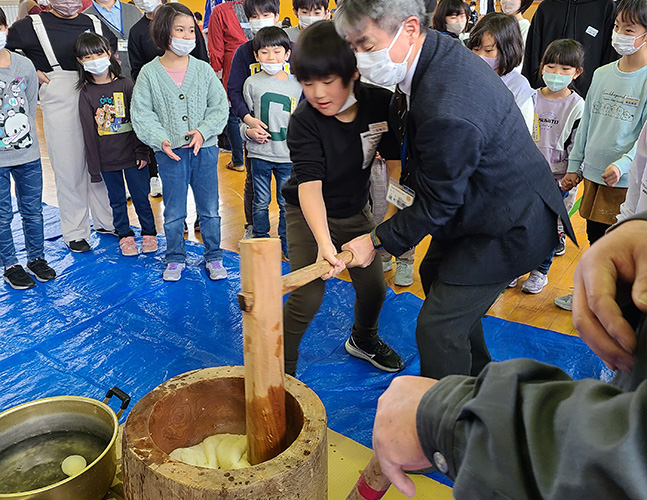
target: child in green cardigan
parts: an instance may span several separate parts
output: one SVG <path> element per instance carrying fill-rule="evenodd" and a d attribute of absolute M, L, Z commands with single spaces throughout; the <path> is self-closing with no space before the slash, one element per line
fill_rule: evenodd
<path fill-rule="evenodd" d="M 186 217 L 187 186 L 191 185 L 200 219 L 200 226 L 205 248 L 206 269 L 211 280 L 226 279 L 227 272 L 222 263 L 222 251 L 220 247 L 220 217 L 218 213 L 218 192 L 217 169 L 218 159 L 217 136 L 224 129 L 228 116 L 228 103 L 223 87 L 208 64 L 189 55 L 195 46 L 196 35 L 193 13 L 180 3 L 169 3 L 158 8 L 151 25 L 151 32 L 154 43 L 166 53 L 143 66 L 134 89 L 131 111 L 132 124 L 139 139 L 154 150 L 163 184 L 164 210 L 164 228 L 167 241 L 165 281 L 178 281 L 185 267 L 186 253 L 183 235 L 183 223 Z"/>

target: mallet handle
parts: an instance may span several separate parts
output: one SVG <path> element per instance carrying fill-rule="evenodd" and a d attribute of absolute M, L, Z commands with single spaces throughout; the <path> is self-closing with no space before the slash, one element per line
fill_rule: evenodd
<path fill-rule="evenodd" d="M 287 274 L 282 277 L 283 289 L 283 294 L 289 293 L 305 285 L 326 274 L 332 269 L 332 265 L 327 260 L 322 260 L 315 263 Z M 342 251 L 335 256 L 347 264 L 352 260 L 353 256 L 350 251 Z"/>
<path fill-rule="evenodd" d="M 383 474 L 377 457 L 374 454 L 371 460 L 362 473 L 359 479 L 345 500 L 379 500 L 385 495 L 391 484 L 388 478 Z"/>

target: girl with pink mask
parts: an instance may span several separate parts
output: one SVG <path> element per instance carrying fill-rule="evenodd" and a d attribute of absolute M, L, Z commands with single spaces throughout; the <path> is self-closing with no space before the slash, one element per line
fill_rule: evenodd
<path fill-rule="evenodd" d="M 536 91 L 531 88 L 526 78 L 514 70 L 521 63 L 523 56 L 523 42 L 517 21 L 514 17 L 500 13 L 489 13 L 478 22 L 467 41 L 466 46 L 483 59 L 501 78 L 504 83 L 512 93 L 531 134 L 533 129 L 536 97 Z"/>

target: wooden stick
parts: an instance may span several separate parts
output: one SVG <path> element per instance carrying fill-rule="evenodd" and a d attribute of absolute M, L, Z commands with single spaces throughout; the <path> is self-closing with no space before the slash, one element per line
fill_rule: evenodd
<path fill-rule="evenodd" d="M 391 484 L 388 478 L 383 474 L 377 457 L 374 454 L 369 463 L 360 476 L 358 481 L 353 488 L 351 492 L 345 500 L 379 500 L 385 495 Z"/>
<path fill-rule="evenodd" d="M 246 428 L 248 444 L 248 457 L 251 464 L 255 465 L 275 457 L 284 450 L 286 426 L 284 376 L 283 318 L 282 311 L 281 269 L 281 245 L 279 239 L 264 238 L 260 239 L 253 238 L 240 241 L 241 273 L 241 284 L 242 294 L 253 297 L 253 306 L 243 312 L 246 418 Z"/>
<path fill-rule="evenodd" d="M 283 289 L 283 294 L 289 293 L 305 285 L 329 272 L 332 268 L 332 266 L 327 260 L 322 260 L 315 263 L 287 274 L 282 277 Z M 350 251 L 342 251 L 335 256 L 347 264 L 352 260 L 353 256 Z"/>

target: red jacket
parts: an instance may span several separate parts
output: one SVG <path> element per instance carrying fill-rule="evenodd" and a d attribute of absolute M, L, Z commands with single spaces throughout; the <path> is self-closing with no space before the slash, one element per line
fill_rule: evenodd
<path fill-rule="evenodd" d="M 232 62 L 236 50 L 239 46 L 247 41 L 246 37 L 234 10 L 234 4 L 241 4 L 243 1 L 237 0 L 236 1 L 224 2 L 215 6 L 210 17 L 208 29 L 208 49 L 211 67 L 217 72 L 222 70 L 222 82 L 226 90 Z"/>

